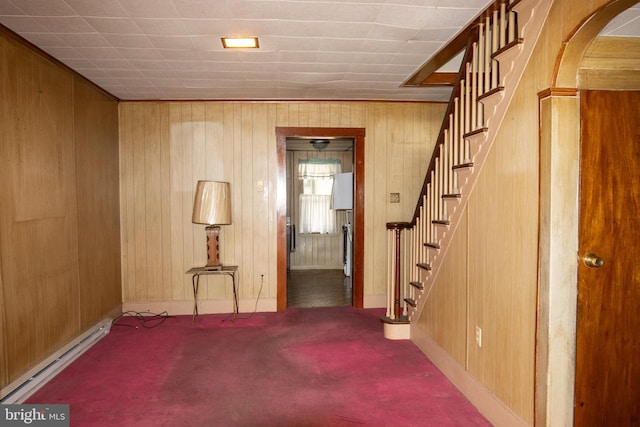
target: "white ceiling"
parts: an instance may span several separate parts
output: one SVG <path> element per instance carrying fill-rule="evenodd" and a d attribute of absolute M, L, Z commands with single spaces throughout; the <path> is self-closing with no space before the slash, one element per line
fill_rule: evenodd
<path fill-rule="evenodd" d="M 285 100 L 323 99 L 356 100 L 416 100 L 449 101 L 450 87 L 408 88 L 400 85 L 491 2 L 486 0 L 185 0 L 0 0 L 0 23 L 12 30 L 120 99 L 126 100 L 163 99 Z M 259 50 L 223 51 L 220 36 L 257 35 L 261 41 Z M 636 32 L 640 26 L 636 14 L 611 30 L 619 36 L 629 21 Z"/>

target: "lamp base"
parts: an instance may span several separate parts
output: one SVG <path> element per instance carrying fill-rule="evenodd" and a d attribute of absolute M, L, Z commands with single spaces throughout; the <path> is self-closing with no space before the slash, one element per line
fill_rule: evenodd
<path fill-rule="evenodd" d="M 210 225 L 205 228 L 207 243 L 207 263 L 204 268 L 206 270 L 221 270 L 222 266 L 220 262 L 219 235 L 220 227 L 215 225 Z"/>

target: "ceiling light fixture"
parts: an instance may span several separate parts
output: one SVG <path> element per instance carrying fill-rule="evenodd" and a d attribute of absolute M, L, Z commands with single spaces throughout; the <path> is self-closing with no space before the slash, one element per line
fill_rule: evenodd
<path fill-rule="evenodd" d="M 259 46 L 258 37 L 222 37 L 221 40 L 224 48 L 258 48 Z"/>
<path fill-rule="evenodd" d="M 313 147 L 313 148 L 317 150 L 321 150 L 325 149 L 329 145 L 330 141 L 325 139 L 314 139 L 316 140 L 311 140 L 310 143 Z"/>

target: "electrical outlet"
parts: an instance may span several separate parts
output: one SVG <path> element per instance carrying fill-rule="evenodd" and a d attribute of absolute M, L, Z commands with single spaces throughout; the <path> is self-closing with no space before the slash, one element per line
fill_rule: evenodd
<path fill-rule="evenodd" d="M 476 326 L 476 342 L 478 346 L 478 347 L 482 347 L 482 329 L 478 326 Z"/>

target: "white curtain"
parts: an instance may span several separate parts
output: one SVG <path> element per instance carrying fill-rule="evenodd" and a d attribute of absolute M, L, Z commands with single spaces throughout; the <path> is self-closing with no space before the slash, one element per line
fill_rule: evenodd
<path fill-rule="evenodd" d="M 300 180 L 309 179 L 331 179 L 332 181 L 334 175 L 341 172 L 341 167 L 340 160 L 336 159 L 300 159 L 298 166 L 298 176 Z"/>
<path fill-rule="evenodd" d="M 341 171 L 340 161 L 336 159 L 300 159 L 298 166 L 298 171 L 299 179 L 303 181 L 303 186 L 299 201 L 300 212 L 299 229 L 300 233 L 310 233 L 331 234 L 336 233 L 336 216 L 335 212 L 331 207 L 331 195 L 333 184 L 333 176 Z"/>

